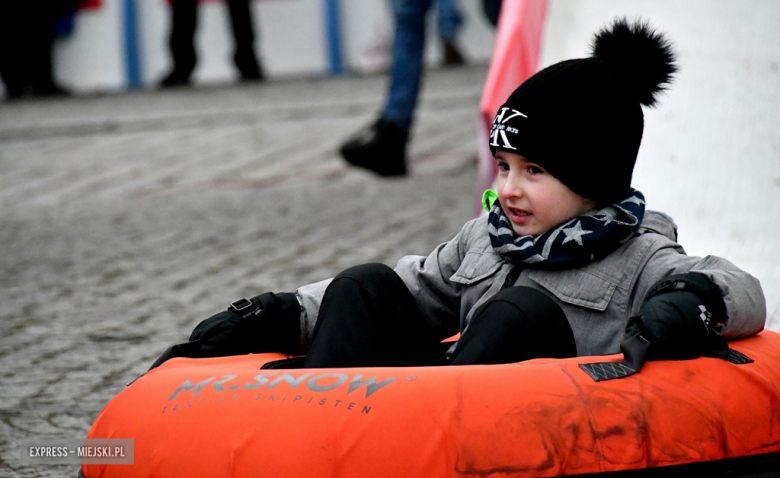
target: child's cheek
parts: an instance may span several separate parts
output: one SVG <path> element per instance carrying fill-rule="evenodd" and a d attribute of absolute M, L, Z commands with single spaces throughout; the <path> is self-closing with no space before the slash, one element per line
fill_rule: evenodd
<path fill-rule="evenodd" d="M 502 209 L 505 213 L 508 211 L 507 206 L 506 200 L 503 196 L 499 195 L 498 199 Z"/>
<path fill-rule="evenodd" d="M 502 208 L 506 211 L 506 199 L 504 191 L 505 191 L 505 187 L 506 179 L 499 177 L 497 183 L 497 191 L 498 199 Z"/>

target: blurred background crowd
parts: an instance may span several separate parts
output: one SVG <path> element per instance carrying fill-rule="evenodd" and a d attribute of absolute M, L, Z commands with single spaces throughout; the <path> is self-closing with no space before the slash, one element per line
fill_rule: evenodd
<path fill-rule="evenodd" d="M 465 1 L 447 0 L 408 2 L 401 0 L 367 2 L 355 0 L 150 0 L 32 0 L 24 2 L 5 2 L 0 16 L 3 80 L 7 97 L 30 93 L 47 94 L 47 89 L 31 87 L 32 81 L 22 77 L 23 87 L 20 91 L 18 78 L 35 70 L 53 69 L 52 82 L 62 90 L 81 93 L 160 85 L 205 84 L 229 81 L 237 77 L 246 80 L 262 79 L 264 72 L 273 77 L 318 75 L 348 71 L 367 73 L 387 70 L 390 63 L 396 16 L 407 14 L 408 5 L 430 12 L 428 37 L 440 37 L 440 46 L 428 50 L 428 61 L 442 61 L 449 65 L 463 64 L 465 58 L 483 62 L 489 59 L 492 47 L 492 25 L 497 19 L 500 0 Z M 35 75 L 48 75 L 48 71 L 36 71 Z"/>

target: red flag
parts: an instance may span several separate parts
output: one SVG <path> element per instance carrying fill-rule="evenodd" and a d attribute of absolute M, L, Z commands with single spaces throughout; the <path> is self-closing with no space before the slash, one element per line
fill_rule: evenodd
<path fill-rule="evenodd" d="M 547 8 L 547 0 L 503 0 L 497 28 L 496 39 L 485 85 L 480 103 L 479 142 L 479 155 L 478 192 L 476 215 L 480 215 L 482 192 L 491 186 L 496 176 L 495 162 L 489 149 L 489 134 L 493 120 L 498 110 L 515 88 L 536 72 L 541 49 L 541 40 Z"/>

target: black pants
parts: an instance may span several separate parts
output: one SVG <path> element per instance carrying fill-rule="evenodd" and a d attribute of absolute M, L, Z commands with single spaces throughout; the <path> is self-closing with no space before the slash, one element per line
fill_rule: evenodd
<path fill-rule="evenodd" d="M 457 328 L 449 329 L 431 323 L 424 317 L 407 287 L 393 270 L 382 264 L 366 264 L 348 269 L 336 276 L 325 292 L 313 336 L 313 340 L 304 364 L 305 368 L 375 366 L 413 366 L 511 363 L 541 357 L 560 358 L 576 356 L 576 348 L 572 331 L 563 311 L 553 300 L 540 291 L 527 287 L 512 287 L 504 289 L 485 303 L 475 312 L 469 325 L 463 333 L 453 354 L 447 359 L 440 341 L 457 333 Z"/>
<path fill-rule="evenodd" d="M 172 29 L 169 43 L 174 61 L 175 72 L 186 77 L 193 71 L 196 61 L 196 52 L 194 46 L 194 36 L 197 23 L 197 0 L 172 0 Z M 227 0 L 235 43 L 235 51 L 234 60 L 242 75 L 247 76 L 253 75 L 258 67 L 253 48 L 254 40 L 254 33 L 250 10 L 249 0 Z"/>
<path fill-rule="evenodd" d="M 6 87 L 8 97 L 20 97 L 27 89 L 36 94 L 51 94 L 54 89 L 52 74 L 52 46 L 54 39 L 54 29 L 57 18 L 65 9 L 54 0 L 31 0 L 15 1 L 5 0 L 0 3 L 0 75 Z"/>

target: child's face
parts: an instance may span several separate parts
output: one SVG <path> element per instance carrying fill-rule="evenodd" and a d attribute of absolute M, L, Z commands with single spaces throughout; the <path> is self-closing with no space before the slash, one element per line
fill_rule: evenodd
<path fill-rule="evenodd" d="M 534 163 L 519 154 L 499 151 L 495 155 L 498 166 L 498 198 L 503 209 L 512 224 L 514 232 L 520 236 L 537 236 L 553 228 L 596 207 L 595 202 L 582 197 L 570 189 L 559 180 Z"/>

